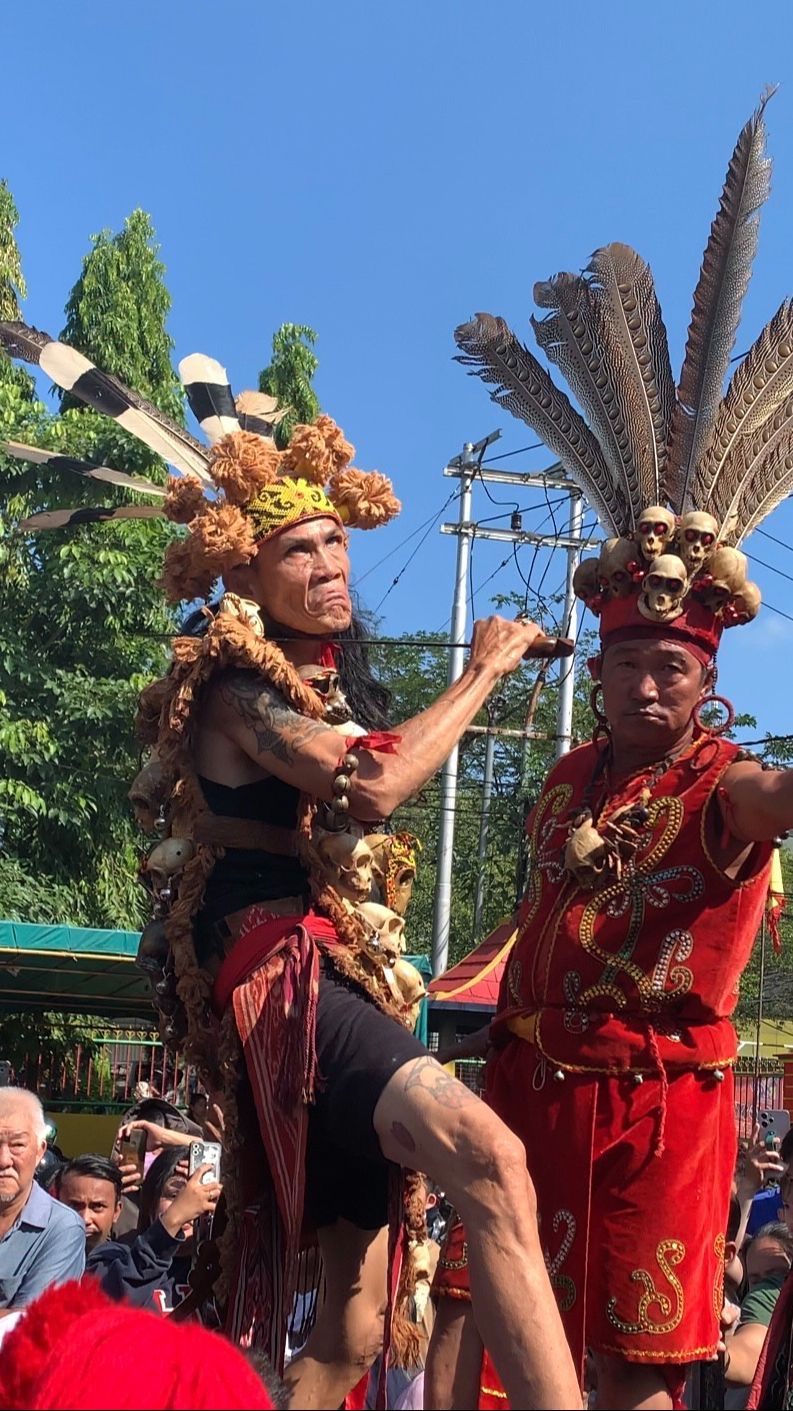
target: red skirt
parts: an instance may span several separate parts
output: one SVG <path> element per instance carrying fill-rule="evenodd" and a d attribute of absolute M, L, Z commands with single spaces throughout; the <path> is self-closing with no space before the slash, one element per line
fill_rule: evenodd
<path fill-rule="evenodd" d="M 679 1071 L 666 1079 L 580 1075 L 568 1072 L 558 1081 L 534 1045 L 516 1038 L 507 1043 L 488 1067 L 488 1102 L 526 1145 L 528 1167 L 537 1192 L 541 1242 L 573 1355 L 582 1372 L 586 1347 L 639 1363 L 670 1367 L 715 1356 L 723 1294 L 723 1246 L 737 1145 L 732 1072 L 718 1082 L 709 1071 Z M 445 1250 L 436 1279 L 436 1292 L 465 1298 L 468 1290 L 463 1233 L 458 1229 Z"/>

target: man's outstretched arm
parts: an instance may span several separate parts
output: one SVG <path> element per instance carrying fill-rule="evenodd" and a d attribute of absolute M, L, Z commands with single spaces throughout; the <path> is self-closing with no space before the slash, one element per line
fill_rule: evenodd
<path fill-rule="evenodd" d="M 401 738 L 395 754 L 361 752 L 350 795 L 351 813 L 363 822 L 388 817 L 400 803 L 414 794 L 436 773 L 503 675 L 515 669 L 541 631 L 535 624 L 492 617 L 474 625 L 470 657 L 461 677 L 424 712 L 394 728 Z M 232 671 L 217 680 L 205 722 L 232 740 L 248 757 L 266 771 L 325 801 L 331 800 L 333 778 L 343 750 L 338 732 L 320 721 L 305 718 L 289 706 L 281 695 L 252 671 Z"/>

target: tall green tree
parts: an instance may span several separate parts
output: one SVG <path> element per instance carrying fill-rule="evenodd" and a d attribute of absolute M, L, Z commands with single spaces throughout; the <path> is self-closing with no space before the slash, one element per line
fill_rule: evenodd
<path fill-rule="evenodd" d="M 175 621 L 156 585 L 171 527 L 164 521 L 116 523 L 47 533 L 21 532 L 18 522 L 31 512 L 59 504 L 124 502 L 129 493 L 76 478 L 61 482 L 45 469 L 0 456 L 0 717 L 0 813 L 4 832 L 0 857 L 0 916 L 23 920 L 128 927 L 143 920 L 143 900 L 135 882 L 137 845 L 125 795 L 138 764 L 131 728 L 139 689 L 165 666 L 167 637 Z M 67 305 L 66 337 L 101 366 L 131 383 L 172 414 L 182 411 L 164 323 L 170 304 L 148 217 L 135 211 L 117 238 L 105 234 L 95 239 Z M 86 408 L 65 405 L 53 416 L 33 394 L 6 380 L 8 363 L 0 369 L 0 439 L 20 439 L 158 479 L 165 467 L 115 425 Z M 20 289 L 18 251 L 4 238 L 0 290 Z"/>
<path fill-rule="evenodd" d="M 281 405 L 289 409 L 276 431 L 276 441 L 281 448 L 287 445 L 296 424 L 311 423 L 320 412 L 320 404 L 312 381 L 318 367 L 318 360 L 313 350 L 317 337 L 315 330 L 304 324 L 283 323 L 273 336 L 271 361 L 260 373 L 258 389 L 278 398 Z"/>
<path fill-rule="evenodd" d="M 172 301 L 164 283 L 165 267 L 161 261 L 151 220 L 147 213 L 137 208 L 127 218 L 121 231 L 115 234 L 106 229 L 91 238 L 91 249 L 84 259 L 81 273 L 67 301 L 62 339 L 88 356 L 105 371 L 110 371 L 173 417 L 183 418 L 182 391 L 171 361 L 173 342 L 165 326 Z M 81 406 L 72 398 L 58 390 L 64 408 Z"/>

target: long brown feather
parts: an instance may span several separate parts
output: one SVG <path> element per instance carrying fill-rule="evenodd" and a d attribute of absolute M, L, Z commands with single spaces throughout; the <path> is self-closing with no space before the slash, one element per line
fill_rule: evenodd
<path fill-rule="evenodd" d="M 772 454 L 793 431 L 793 396 L 791 396 L 750 435 L 739 438 L 709 502 L 710 512 L 721 522 L 723 538 L 732 540 L 739 531 L 742 523 L 752 515 L 755 502 L 764 496 L 767 488 L 763 482 L 764 467 Z"/>
<path fill-rule="evenodd" d="M 749 492 L 750 498 L 745 497 L 738 507 L 736 516 L 738 525 L 734 537 L 734 544 L 739 545 L 793 490 L 793 429 L 789 425 L 783 438 L 776 442 L 757 470 L 754 483 Z"/>
<path fill-rule="evenodd" d="M 667 335 L 649 266 L 629 246 L 616 242 L 595 251 L 586 272 L 590 288 L 599 299 L 604 315 L 604 331 L 613 346 L 615 359 L 618 351 L 632 389 L 631 404 L 633 415 L 628 429 L 632 433 L 634 457 L 639 467 L 641 491 L 640 511 L 649 504 L 666 504 L 665 469 L 671 417 L 675 402 L 675 389 L 668 348 Z"/>
<path fill-rule="evenodd" d="M 763 330 L 734 374 L 717 416 L 710 446 L 699 465 L 693 488 L 694 501 L 698 509 L 707 509 L 713 501 L 726 506 L 732 500 L 740 473 L 740 453 L 742 440 L 754 432 L 786 402 L 793 392 L 793 301 L 787 299 Z"/>
<path fill-rule="evenodd" d="M 636 415 L 631 400 L 632 387 L 624 369 L 619 351 L 615 352 L 606 335 L 604 316 L 597 299 L 583 278 L 567 273 L 562 273 L 534 286 L 535 303 L 554 311 L 541 320 L 531 319 L 538 343 L 548 358 L 560 368 L 594 431 L 614 482 L 618 486 L 627 510 L 627 526 L 632 531 L 642 507 L 641 474 L 630 429 Z"/>
<path fill-rule="evenodd" d="M 479 312 L 471 321 L 455 329 L 455 340 L 462 353 L 456 359 L 493 388 L 490 395 L 496 403 L 532 427 L 562 463 L 568 473 L 579 485 L 608 532 L 620 535 L 627 527 L 627 506 L 615 486 L 597 441 L 581 416 L 528 349 L 522 344 L 503 319 Z"/>
<path fill-rule="evenodd" d="M 729 164 L 717 214 L 711 228 L 695 293 L 675 411 L 672 418 L 668 475 L 673 507 L 680 513 L 690 505 L 696 468 L 709 445 L 723 389 L 757 246 L 760 208 L 769 195 L 771 164 L 765 153 L 764 109 L 772 93 L 764 93 L 757 110 L 742 129 Z"/>

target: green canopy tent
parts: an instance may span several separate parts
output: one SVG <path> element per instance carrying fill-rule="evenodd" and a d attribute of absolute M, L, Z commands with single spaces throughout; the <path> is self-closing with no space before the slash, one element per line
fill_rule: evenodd
<path fill-rule="evenodd" d="M 136 932 L 25 924 L 0 921 L 0 1008 L 6 1011 L 52 1011 L 153 1022 L 154 1014 L 147 980 L 134 964 L 139 938 Z M 431 974 L 427 957 L 409 957 L 427 977 Z M 426 1002 L 419 1023 L 426 1041 Z"/>

